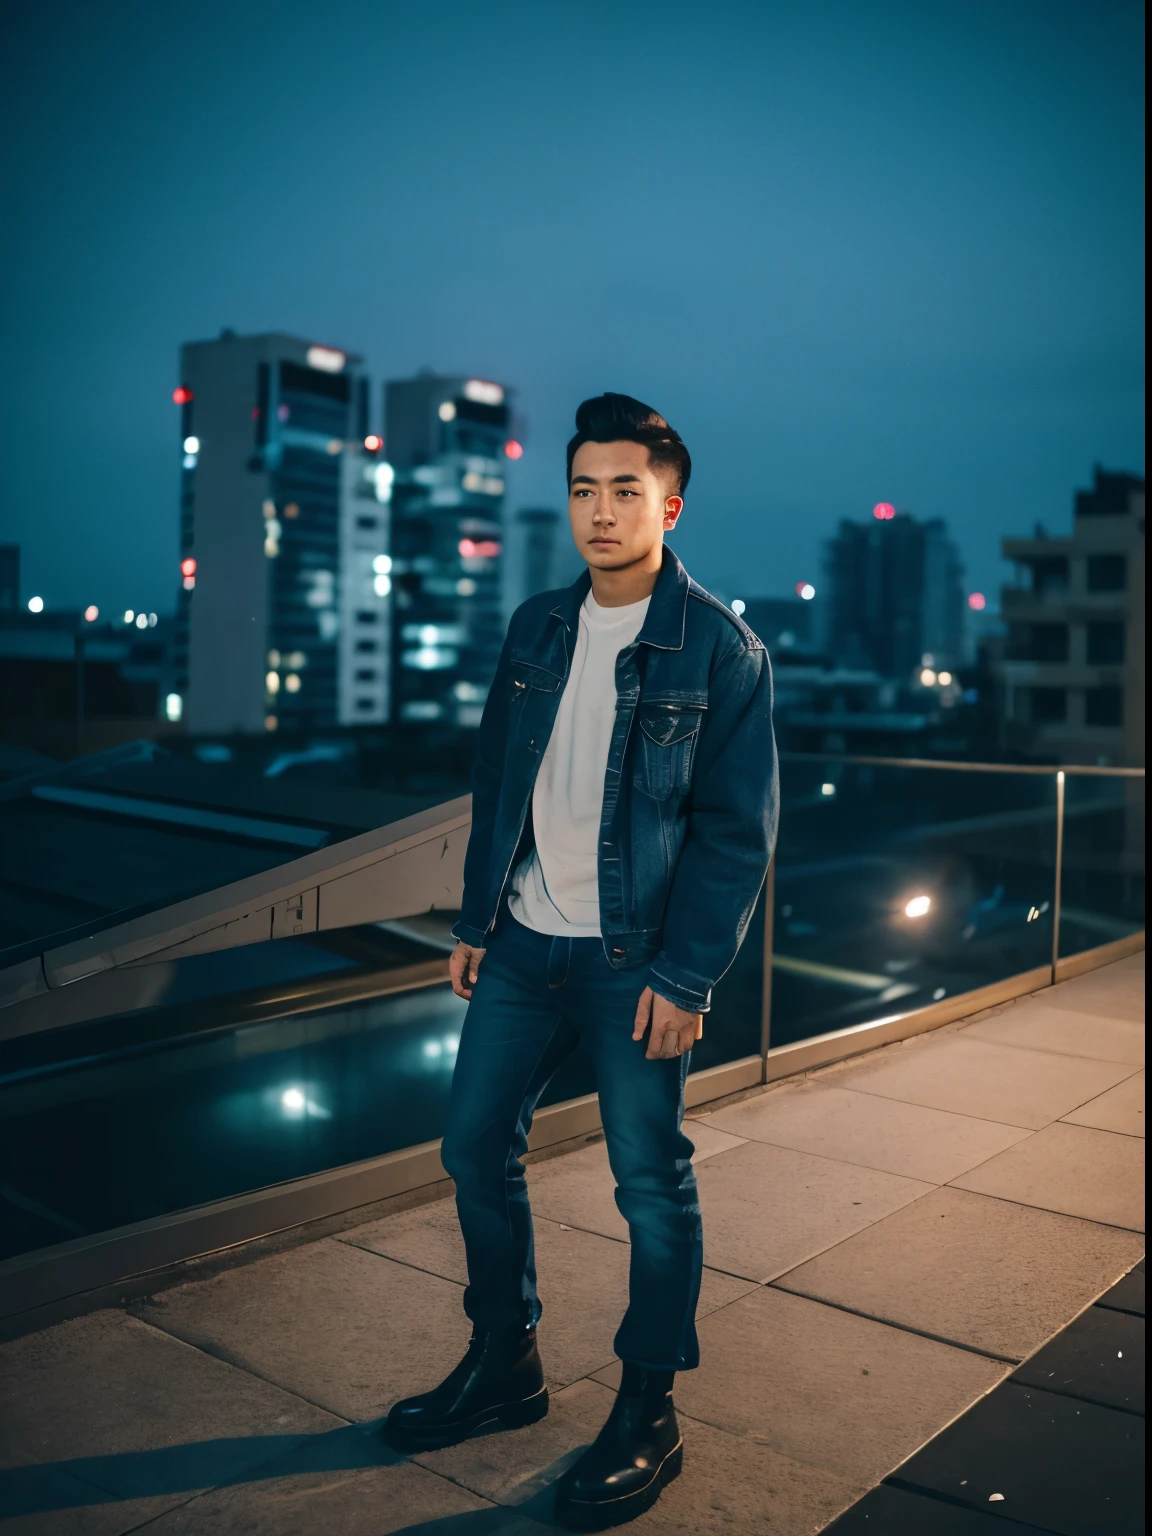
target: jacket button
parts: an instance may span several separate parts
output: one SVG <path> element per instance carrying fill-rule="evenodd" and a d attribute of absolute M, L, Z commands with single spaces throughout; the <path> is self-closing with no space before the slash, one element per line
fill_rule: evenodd
<path fill-rule="evenodd" d="M 530 739 L 529 744 L 530 749 L 535 747 L 535 739 Z"/>

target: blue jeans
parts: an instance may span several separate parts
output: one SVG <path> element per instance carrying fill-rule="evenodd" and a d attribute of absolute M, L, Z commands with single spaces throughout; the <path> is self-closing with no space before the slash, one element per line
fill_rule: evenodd
<path fill-rule="evenodd" d="M 458 1213 L 467 1255 L 469 1282 L 464 1294 L 464 1310 L 476 1326 L 485 1329 L 536 1323 L 542 1311 L 536 1288 L 532 1221 L 522 1158 L 538 1099 L 561 1063 L 582 1039 L 594 1061 L 609 1161 L 617 1186 L 615 1200 L 631 1231 L 630 1300 L 613 1345 L 619 1358 L 659 1371 L 694 1368 L 700 1360 L 694 1320 L 702 1269 L 702 1231 L 690 1142 L 681 1130 L 689 1055 L 667 1060 L 646 1060 L 644 1042 L 631 1039 L 636 1006 L 646 982 L 647 966 L 618 971 L 608 965 L 601 940 L 542 936 L 515 921 L 505 905 L 482 962 L 463 1029 L 453 1080 L 442 1161 L 456 1184 Z"/>

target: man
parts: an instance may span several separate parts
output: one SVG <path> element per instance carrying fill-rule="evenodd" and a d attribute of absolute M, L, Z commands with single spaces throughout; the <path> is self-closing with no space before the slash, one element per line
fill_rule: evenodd
<path fill-rule="evenodd" d="M 687 448 L 662 417 L 631 397 L 609 394 L 582 403 L 568 450 L 569 512 L 574 540 L 589 568 L 571 588 L 532 596 L 513 617 L 480 728 L 462 911 L 450 972 L 457 995 L 471 1000 L 460 1043 L 441 1158 L 455 1185 L 470 1277 L 463 1303 L 474 1330 L 465 1358 L 440 1386 L 391 1409 L 387 1434 L 402 1449 L 453 1444 L 488 1422 L 527 1425 L 547 1413 L 547 1392 L 536 1344 L 537 1296 L 531 1219 L 523 1163 L 534 1107 L 557 1067 L 582 1039 L 594 1062 L 608 1155 L 631 1240 L 630 1299 L 614 1344 L 623 1366 L 619 1395 L 600 1436 L 559 1482 L 558 1511 L 568 1523 L 597 1528 L 626 1521 L 649 1507 L 681 1466 L 682 1448 L 671 1396 L 674 1372 L 699 1364 L 694 1318 L 702 1266 L 702 1234 L 690 1142 L 681 1130 L 688 1061 L 716 985 L 740 947 L 764 879 L 775 836 L 778 801 L 769 663 L 762 644 L 732 612 L 691 580 L 663 540 L 682 514 L 691 465 Z"/>

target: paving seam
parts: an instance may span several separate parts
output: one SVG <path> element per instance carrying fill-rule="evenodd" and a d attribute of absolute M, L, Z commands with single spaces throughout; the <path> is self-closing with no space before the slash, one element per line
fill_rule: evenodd
<path fill-rule="evenodd" d="M 977 1514 L 982 1513 L 971 1504 L 936 1490 L 921 1486 L 895 1476 L 890 1475 L 881 1480 L 883 1484 L 932 1502 L 943 1504 Z M 1059 1536 L 1050 1526 L 1039 1526 L 1015 1513 L 1012 1518 L 1016 1523 L 1035 1530 Z"/>
<path fill-rule="evenodd" d="M 942 1189 L 952 1189 L 959 1193 L 973 1195 L 1030 1210 L 1040 1210 L 1070 1220 L 1082 1222 L 1088 1225 L 1124 1232 L 1140 1237 L 1146 1237 L 1145 1227 L 1129 1227 L 1116 1223 L 1102 1221 L 1092 1217 L 1078 1215 L 1065 1211 L 1056 1210 L 1049 1206 L 1030 1204 L 1022 1200 L 975 1190 L 969 1190 L 953 1183 L 938 1187 Z M 958 1179 L 968 1175 L 957 1175 Z"/>
<path fill-rule="evenodd" d="M 1080 1402 L 1095 1407 L 1127 1414 L 1132 1417 L 1143 1420 L 1146 1416 L 1143 1411 L 1132 1408 L 1128 1408 L 1116 1403 L 1104 1402 L 1097 1398 L 1088 1397 L 1080 1393 L 1047 1387 L 1042 1384 L 1017 1380 L 1014 1375 L 1007 1378 L 1005 1384 L 1010 1383 L 1019 1390 L 1044 1393 L 1070 1401 Z"/>
<path fill-rule="evenodd" d="M 784 1294 L 792 1295 L 849 1315 L 856 1316 L 896 1330 L 924 1338 L 999 1363 L 1015 1367 L 1021 1365 L 1027 1357 L 1012 1357 L 890 1319 L 782 1285 L 777 1281 L 772 1281 L 764 1288 L 777 1290 Z"/>

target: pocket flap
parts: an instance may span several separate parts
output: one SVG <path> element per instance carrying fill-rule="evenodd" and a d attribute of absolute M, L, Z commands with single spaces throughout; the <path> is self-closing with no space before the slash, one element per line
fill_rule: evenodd
<path fill-rule="evenodd" d="M 657 745 L 666 746 L 676 744 L 694 734 L 699 728 L 703 715 L 701 706 L 655 706 L 642 704 L 638 713 L 641 728 L 644 734 Z"/>

